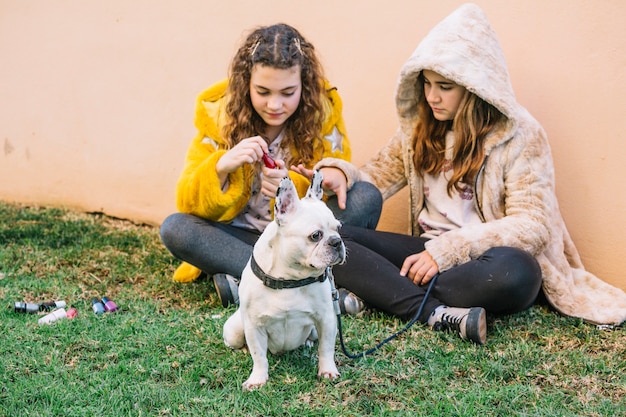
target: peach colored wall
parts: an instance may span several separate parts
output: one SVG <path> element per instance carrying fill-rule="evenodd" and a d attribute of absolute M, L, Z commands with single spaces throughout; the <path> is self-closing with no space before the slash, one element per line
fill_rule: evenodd
<path fill-rule="evenodd" d="M 338 86 L 344 100 L 344 113 L 353 145 L 355 162 L 360 163 L 389 138 L 396 126 L 393 95 L 399 68 L 429 29 L 463 2 L 450 0 L 429 1 L 415 0 L 375 1 L 357 0 L 275 1 L 153 0 L 0 0 L 0 200 L 63 206 L 157 224 L 174 209 L 174 189 L 188 143 L 194 134 L 193 119 L 195 95 L 213 82 L 224 77 L 235 46 L 251 26 L 285 21 L 297 27 L 317 46 L 330 80 Z M 626 116 L 626 2 L 619 0 L 478 0 L 500 37 L 518 98 L 546 128 L 553 148 L 560 205 L 586 267 L 607 281 L 626 289 L 626 223 L 623 216 L 626 211 Z M 405 232 L 407 213 L 404 192 L 387 202 L 380 228 Z"/>

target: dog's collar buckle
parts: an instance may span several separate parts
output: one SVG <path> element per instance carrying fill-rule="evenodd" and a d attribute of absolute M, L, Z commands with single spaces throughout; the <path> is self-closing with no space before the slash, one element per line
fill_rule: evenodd
<path fill-rule="evenodd" d="M 327 272 L 317 277 L 311 277 L 300 280 L 295 280 L 277 279 L 267 274 L 260 268 L 253 255 L 250 261 L 252 270 L 255 276 L 257 276 L 263 283 L 267 287 L 274 289 L 278 289 L 299 288 L 317 282 L 324 282 L 327 278 Z"/>

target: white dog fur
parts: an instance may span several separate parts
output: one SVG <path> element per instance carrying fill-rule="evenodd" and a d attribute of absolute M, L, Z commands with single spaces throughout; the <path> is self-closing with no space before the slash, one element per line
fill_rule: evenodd
<path fill-rule="evenodd" d="M 240 349 L 246 345 L 253 360 L 253 370 L 242 386 L 244 390 L 251 390 L 262 386 L 269 380 L 267 350 L 275 354 L 295 349 L 318 338 L 318 377 L 334 379 L 339 376 L 334 357 L 337 328 L 329 278 L 295 288 L 274 289 L 267 286 L 253 271 L 251 264 L 253 257 L 264 274 L 280 281 L 292 281 L 324 276 L 326 268 L 345 261 L 345 247 L 338 231 L 340 223 L 322 200 L 322 175 L 316 171 L 306 196 L 301 201 L 291 180 L 287 177 L 281 181 L 275 201 L 274 219 L 261 235 L 253 249 L 253 256 L 243 271 L 239 288 L 240 307 L 226 322 L 223 329 L 224 343 L 234 349 Z"/>

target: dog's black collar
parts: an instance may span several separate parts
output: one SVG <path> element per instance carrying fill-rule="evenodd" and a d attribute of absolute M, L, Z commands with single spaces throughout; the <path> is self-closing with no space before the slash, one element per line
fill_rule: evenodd
<path fill-rule="evenodd" d="M 326 280 L 327 276 L 326 272 L 317 277 L 311 277 L 299 280 L 292 280 L 278 279 L 266 274 L 259 266 L 253 255 L 251 258 L 251 268 L 255 276 L 257 276 L 263 283 L 266 286 L 273 289 L 280 289 L 295 288 L 302 287 L 317 282 L 322 282 Z"/>

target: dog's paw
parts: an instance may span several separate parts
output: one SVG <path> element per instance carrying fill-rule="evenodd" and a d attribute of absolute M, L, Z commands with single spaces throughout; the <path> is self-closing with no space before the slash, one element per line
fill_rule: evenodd
<path fill-rule="evenodd" d="M 264 386 L 267 381 L 267 379 L 263 381 L 250 381 L 250 379 L 247 379 L 242 385 L 242 389 L 245 391 L 252 391 L 256 389 L 258 389 Z"/>
<path fill-rule="evenodd" d="M 224 338 L 224 343 L 225 345 L 233 350 L 237 350 L 245 352 L 247 351 L 247 347 L 245 344 L 245 339 L 242 341 L 234 341 Z"/>
<path fill-rule="evenodd" d="M 242 385 L 242 389 L 245 391 L 251 391 L 263 387 L 266 383 L 268 379 L 268 374 L 261 372 L 257 373 L 253 372 L 249 377 Z"/>
<path fill-rule="evenodd" d="M 318 373 L 318 378 L 321 379 L 329 379 L 333 380 L 339 377 L 340 375 L 339 371 L 336 368 L 332 369 L 326 369 L 324 370 L 320 369 Z"/>

